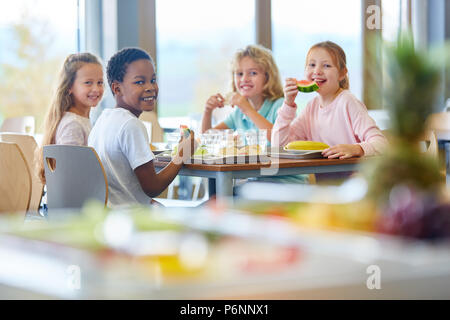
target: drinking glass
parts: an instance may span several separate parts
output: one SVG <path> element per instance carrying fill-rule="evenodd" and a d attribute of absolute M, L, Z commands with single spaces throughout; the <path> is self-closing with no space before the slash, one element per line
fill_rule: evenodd
<path fill-rule="evenodd" d="M 245 131 L 246 144 L 250 146 L 257 145 L 258 143 L 257 135 L 257 131 L 253 129 L 252 129 Z"/>
<path fill-rule="evenodd" d="M 246 134 L 245 130 L 239 129 L 235 131 L 233 135 L 234 145 L 238 148 L 245 146 L 246 142 Z"/>
<path fill-rule="evenodd" d="M 30 125 L 25 125 L 25 130 L 26 134 L 31 135 L 32 133 L 32 126 Z"/>
<path fill-rule="evenodd" d="M 204 133 L 200 135 L 201 144 L 205 147 L 209 155 L 214 153 L 214 147 L 213 134 L 207 131 L 207 132 Z"/>
<path fill-rule="evenodd" d="M 267 136 L 267 129 L 259 129 L 257 134 L 258 136 L 258 144 L 264 154 L 266 152 L 267 148 L 268 141 Z"/>
<path fill-rule="evenodd" d="M 176 145 L 178 145 L 178 143 L 180 140 L 180 134 L 179 130 L 175 130 L 177 131 L 167 133 L 166 135 L 167 139 L 167 148 L 171 150 L 173 150 Z"/>
<path fill-rule="evenodd" d="M 209 144 L 207 148 L 209 149 L 212 154 L 217 154 L 219 150 L 223 134 L 222 131 L 223 130 L 211 129 L 206 132 L 209 134 L 208 144 Z"/>

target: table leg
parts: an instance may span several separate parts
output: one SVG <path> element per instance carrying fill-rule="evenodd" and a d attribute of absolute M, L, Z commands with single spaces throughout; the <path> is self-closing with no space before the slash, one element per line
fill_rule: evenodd
<path fill-rule="evenodd" d="M 444 145 L 445 151 L 445 159 L 446 177 L 446 183 L 447 187 L 450 187 L 450 143 L 448 142 L 447 141 Z"/>
<path fill-rule="evenodd" d="M 208 178 L 208 189 L 209 193 L 208 193 L 210 198 L 214 195 L 216 194 L 216 179 L 214 178 Z"/>
<path fill-rule="evenodd" d="M 216 175 L 216 191 L 217 197 L 232 197 L 233 195 L 233 181 L 231 172 L 217 172 Z"/>

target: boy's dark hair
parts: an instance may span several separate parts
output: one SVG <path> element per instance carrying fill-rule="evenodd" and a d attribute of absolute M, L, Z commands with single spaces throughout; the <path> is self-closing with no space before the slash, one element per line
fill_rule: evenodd
<path fill-rule="evenodd" d="M 150 55 L 145 51 L 139 48 L 123 48 L 112 56 L 108 62 L 107 67 L 107 75 L 108 83 L 112 91 L 112 83 L 115 81 L 122 82 L 129 64 L 137 60 L 144 59 L 149 60 L 153 65 L 153 61 Z"/>

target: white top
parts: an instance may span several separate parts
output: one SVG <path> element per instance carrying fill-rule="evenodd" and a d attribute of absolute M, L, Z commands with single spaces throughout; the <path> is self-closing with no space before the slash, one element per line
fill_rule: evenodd
<path fill-rule="evenodd" d="M 55 144 L 86 146 L 88 142 L 88 137 L 92 127 L 91 123 L 89 118 L 86 118 L 71 112 L 66 111 L 60 121 L 55 134 Z"/>
<path fill-rule="evenodd" d="M 108 205 L 114 207 L 136 203 L 149 204 L 151 200 L 143 191 L 135 173 L 134 169 L 152 160 L 155 157 L 150 148 L 148 135 L 144 124 L 134 115 L 128 110 L 121 108 L 114 108 L 112 109 L 105 109 L 97 120 L 89 136 L 88 145 L 93 147 L 96 151 L 104 167 L 108 182 L 109 197 L 108 198 Z"/>

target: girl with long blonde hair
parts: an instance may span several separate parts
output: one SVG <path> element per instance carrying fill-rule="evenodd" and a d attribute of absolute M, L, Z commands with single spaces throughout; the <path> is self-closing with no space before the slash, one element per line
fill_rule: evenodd
<path fill-rule="evenodd" d="M 76 53 L 68 56 L 64 62 L 53 99 L 44 121 L 44 130 L 42 142 L 42 146 L 52 144 L 87 145 L 88 136 L 92 126 L 90 122 L 89 115 L 91 107 L 95 107 L 100 101 L 103 95 L 104 90 L 103 75 L 103 68 L 99 58 L 90 53 Z M 44 169 L 42 147 L 38 151 L 38 175 L 45 184 L 45 174 Z"/>

